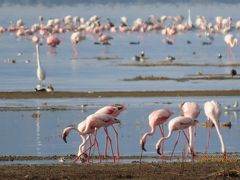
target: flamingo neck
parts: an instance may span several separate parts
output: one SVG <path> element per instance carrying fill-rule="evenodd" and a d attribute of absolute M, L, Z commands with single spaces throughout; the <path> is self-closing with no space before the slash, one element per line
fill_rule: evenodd
<path fill-rule="evenodd" d="M 152 128 L 150 132 L 145 133 L 141 139 L 140 144 L 145 144 L 146 142 L 147 136 L 152 136 L 155 132 L 156 127 Z"/>
<path fill-rule="evenodd" d="M 156 147 L 156 149 L 160 148 L 159 149 L 161 148 L 161 144 L 163 140 L 164 141 L 170 138 L 172 134 L 172 130 L 173 129 L 169 130 L 169 132 L 167 136 L 165 137 L 159 138 L 161 139 L 157 142 Z"/>
<path fill-rule="evenodd" d="M 222 135 L 220 131 L 219 123 L 216 123 L 214 124 L 219 137 L 219 141 L 220 139 L 222 153 L 226 153 L 226 150 Z"/>
<path fill-rule="evenodd" d="M 36 48 L 37 60 L 37 66 L 40 67 L 41 67 L 40 61 L 39 50 L 39 44 L 36 44 Z"/>

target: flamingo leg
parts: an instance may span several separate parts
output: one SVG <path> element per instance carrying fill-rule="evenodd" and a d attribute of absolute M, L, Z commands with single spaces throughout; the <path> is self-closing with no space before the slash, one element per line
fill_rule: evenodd
<path fill-rule="evenodd" d="M 191 146 L 190 147 L 189 139 L 186 134 L 184 130 L 182 130 L 183 133 L 187 142 L 188 146 L 190 149 L 192 156 L 193 161 L 194 159 L 194 155 L 195 157 L 194 152 Z"/>
<path fill-rule="evenodd" d="M 177 144 L 178 144 L 178 141 L 180 136 L 180 132 L 179 130 L 178 134 L 174 147 L 170 157 L 169 160 L 171 160 L 174 152 Z"/>
<path fill-rule="evenodd" d="M 112 141 L 108 133 L 108 132 L 107 128 L 104 128 L 105 134 L 106 132 L 107 137 L 109 140 L 110 145 L 112 154 L 112 158 L 115 163 L 115 159 L 113 150 L 112 145 Z"/>
<path fill-rule="evenodd" d="M 73 52 L 74 54 L 74 58 L 77 59 L 78 57 L 78 52 L 76 44 L 72 43 Z"/>
<path fill-rule="evenodd" d="M 195 151 L 193 152 L 197 152 L 196 149 L 197 145 L 196 147 L 196 127 L 194 125 L 194 149 Z"/>
<path fill-rule="evenodd" d="M 111 125 L 114 131 L 116 143 L 116 159 L 118 160 L 120 158 L 119 147 L 118 137 L 118 133 L 114 126 L 112 125 Z"/>
<path fill-rule="evenodd" d="M 98 142 L 96 138 L 97 130 L 97 128 L 94 133 L 94 140 L 93 144 L 89 144 L 91 145 L 86 149 L 79 155 L 75 158 L 74 158 L 72 162 L 75 163 L 80 159 L 82 158 L 80 157 L 84 154 L 96 144 L 97 144 L 98 147 Z M 99 153 L 99 157 L 100 159 L 100 155 Z"/>
<path fill-rule="evenodd" d="M 106 138 L 105 147 L 105 151 L 104 158 L 107 158 L 107 155 L 108 143 L 109 138 L 107 132 L 108 134 L 106 127 L 104 127 L 104 129 L 106 137 L 105 140 Z"/>

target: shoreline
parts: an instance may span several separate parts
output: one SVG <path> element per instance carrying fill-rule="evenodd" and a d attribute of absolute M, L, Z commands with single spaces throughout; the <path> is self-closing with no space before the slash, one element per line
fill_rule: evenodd
<path fill-rule="evenodd" d="M 91 98 L 112 97 L 172 97 L 185 96 L 183 97 L 190 96 L 239 96 L 240 94 L 240 90 L 178 90 L 174 91 L 90 91 L 86 92 L 64 91 L 44 92 L 26 91 L 18 91 L 0 92 L 0 99 L 34 99 L 55 98 Z"/>

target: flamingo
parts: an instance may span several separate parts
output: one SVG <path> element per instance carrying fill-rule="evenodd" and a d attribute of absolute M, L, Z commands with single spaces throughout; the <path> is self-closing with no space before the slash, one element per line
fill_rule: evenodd
<path fill-rule="evenodd" d="M 150 132 L 146 132 L 142 137 L 140 140 L 140 144 L 143 151 L 146 151 L 145 146 L 147 138 L 147 136 L 153 136 L 155 132 L 157 126 L 159 127 L 162 137 L 164 136 L 163 128 L 164 127 L 159 125 L 163 125 L 167 120 L 173 113 L 171 110 L 165 109 L 159 109 L 150 113 L 148 117 L 149 123 L 149 127 L 150 125 L 151 130 Z"/>
<path fill-rule="evenodd" d="M 215 125 L 217 133 L 218 134 L 221 145 L 221 150 L 223 154 L 224 159 L 226 159 L 226 148 L 224 144 L 223 138 L 220 129 L 220 120 L 221 110 L 221 106 L 217 101 L 211 100 L 213 101 L 207 101 L 204 105 L 204 109 L 205 115 L 206 115 L 208 120 L 210 121 Z M 208 137 L 208 143 L 206 147 L 206 154 L 209 144 L 210 134 L 210 130 L 209 128 Z"/>
<path fill-rule="evenodd" d="M 189 147 L 189 141 L 184 131 L 184 129 L 189 128 L 191 126 L 197 125 L 195 124 L 199 122 L 196 120 L 194 120 L 189 117 L 182 116 L 178 116 L 169 121 L 168 126 L 168 131 L 169 131 L 167 136 L 163 137 L 161 137 L 159 141 L 156 144 L 156 149 L 158 154 L 161 155 L 160 151 L 161 145 L 162 142 L 170 138 L 174 130 L 179 132 L 177 137 L 177 141 L 175 143 L 174 148 L 170 157 L 170 161 L 171 159 L 173 154 L 176 146 L 178 142 L 180 136 L 180 132 L 182 131 L 187 141 Z"/>
<path fill-rule="evenodd" d="M 238 45 L 238 39 L 236 38 L 231 34 L 226 34 L 224 38 L 224 40 L 228 47 L 228 53 L 230 58 L 234 58 L 233 55 L 233 50 L 232 50 L 234 47 Z"/>
<path fill-rule="evenodd" d="M 39 38 L 37 36 L 33 36 L 32 39 L 32 41 L 36 43 L 36 47 L 37 61 L 37 72 L 36 72 L 38 80 L 40 81 L 40 87 L 37 89 L 42 89 L 43 84 L 41 83 L 46 79 L 46 75 L 44 70 L 41 65 L 40 61 L 39 50 Z"/>
<path fill-rule="evenodd" d="M 97 145 L 99 157 L 100 161 L 101 161 L 99 150 L 98 142 L 96 138 L 97 132 L 101 127 L 108 127 L 108 126 L 113 124 L 120 123 L 120 120 L 111 115 L 107 114 L 100 113 L 96 113 L 88 116 L 85 120 L 80 123 L 79 123 L 77 127 L 71 126 L 66 127 L 63 131 L 62 136 L 63 140 L 67 143 L 67 142 L 66 138 L 71 130 L 73 130 L 77 131 L 80 135 L 82 139 L 82 143 L 80 144 L 79 149 L 77 156 L 73 161 L 73 163 L 76 163 L 78 159 L 81 159 L 82 155 L 86 155 L 85 153 L 90 149 L 96 144 Z M 92 145 L 90 141 L 90 146 L 86 149 L 85 150 L 85 145 L 91 134 L 94 134 L 94 141 Z M 105 131 L 108 137 L 109 139 L 109 136 L 107 132 Z M 113 150 L 111 155 L 114 156 L 113 154 Z M 114 161 L 115 161 L 114 157 L 113 156 Z"/>
<path fill-rule="evenodd" d="M 111 36 L 106 35 L 102 33 L 100 33 L 98 37 L 98 40 L 104 45 L 110 45 L 109 41 L 113 39 L 113 37 Z"/>
<path fill-rule="evenodd" d="M 200 113 L 200 109 L 197 103 L 193 102 L 185 102 L 183 103 L 182 103 L 180 107 L 181 109 L 181 115 L 183 115 L 183 116 L 191 118 L 192 120 L 196 120 L 198 117 Z M 189 149 L 190 147 L 189 151 L 194 153 L 195 156 L 195 151 L 194 146 L 192 142 L 193 140 L 193 135 L 192 137 L 193 132 L 193 128 L 191 125 L 189 128 Z M 196 128 L 194 128 L 194 133 L 196 137 Z"/>
<path fill-rule="evenodd" d="M 84 37 L 80 32 L 76 32 L 72 33 L 72 34 L 70 38 L 71 41 L 74 54 L 74 57 L 77 58 L 78 57 L 78 53 L 76 45 L 80 42 L 86 39 L 85 35 Z"/>
<path fill-rule="evenodd" d="M 126 110 L 125 106 L 120 104 L 115 104 L 111 105 L 105 106 L 96 111 L 95 114 L 98 113 L 108 114 L 113 116 L 116 117 L 123 111 Z M 116 150 L 117 152 L 116 159 L 119 159 L 120 155 L 119 154 L 119 149 L 118 138 L 118 134 L 114 126 L 112 124 L 111 126 L 113 129 L 115 134 L 116 142 Z M 108 139 L 110 140 L 110 144 L 111 144 L 111 140 L 110 138 L 106 138 L 105 155 L 106 158 L 107 154 L 107 149 L 108 143 Z M 105 128 L 105 132 L 107 132 L 106 134 L 107 136 L 108 132 L 107 128 Z"/>

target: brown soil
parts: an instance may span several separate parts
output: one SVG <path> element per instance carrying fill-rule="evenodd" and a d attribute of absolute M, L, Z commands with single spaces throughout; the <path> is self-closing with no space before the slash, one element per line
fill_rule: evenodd
<path fill-rule="evenodd" d="M 29 165 L 0 165 L 0 179 L 185 179 L 240 179 L 240 160 L 231 158 L 226 160 L 219 158 L 218 159 L 200 160 L 196 162 L 192 162 L 154 163 L 144 163 L 134 162 L 129 164 L 111 163 L 99 163 L 71 164 Z"/>
<path fill-rule="evenodd" d="M 204 90 L 200 91 L 190 90 L 188 91 L 115 91 L 95 92 L 96 91 L 88 92 L 76 92 L 66 91 L 44 92 L 24 91 L 8 92 L 0 92 L 0 99 L 30 99 L 37 98 L 35 99 L 44 98 L 78 98 L 85 97 L 94 98 L 99 97 L 97 98 L 104 97 L 165 97 L 190 96 L 239 96 L 240 94 L 240 90 Z"/>

